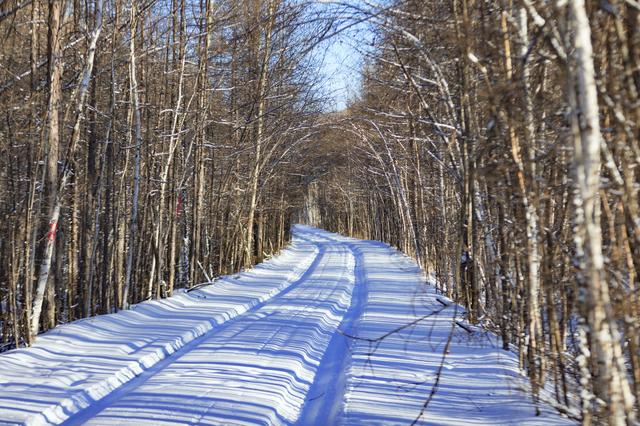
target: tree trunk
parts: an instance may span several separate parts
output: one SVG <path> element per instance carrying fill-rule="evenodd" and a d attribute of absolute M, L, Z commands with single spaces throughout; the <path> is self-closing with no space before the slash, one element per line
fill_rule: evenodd
<path fill-rule="evenodd" d="M 34 340 L 39 330 L 39 325 L 43 302 L 53 256 L 60 209 L 57 203 L 58 175 L 58 158 L 60 131 L 59 122 L 59 114 L 61 98 L 61 86 L 62 62 L 61 39 L 60 30 L 62 6 L 62 0 L 49 0 L 49 12 L 48 23 L 49 27 L 48 42 L 49 72 L 49 98 L 47 114 L 47 128 L 48 134 L 46 163 L 47 167 L 45 196 L 49 219 L 49 228 L 45 240 L 42 260 L 33 305 L 30 328 L 31 340 Z"/>
<path fill-rule="evenodd" d="M 137 9 L 135 1 L 131 1 L 131 18 L 130 41 L 129 45 L 130 49 L 130 62 L 129 69 L 130 91 L 131 106 L 133 113 L 133 117 L 135 132 L 135 149 L 134 172 L 134 178 L 132 198 L 132 206 L 129 230 L 129 244 L 126 261 L 125 279 L 121 297 L 120 299 L 122 304 L 121 308 L 126 309 L 129 305 L 129 292 L 131 283 L 138 230 L 138 211 L 140 179 L 140 169 L 142 137 L 141 132 L 141 121 L 139 108 L 138 87 L 136 71 L 136 62 L 135 43 L 137 19 Z"/>
<path fill-rule="evenodd" d="M 575 69 L 570 75 L 570 85 L 577 88 L 574 105 L 574 166 L 578 198 L 576 208 L 576 228 L 575 241 L 582 271 L 583 291 L 579 298 L 589 329 L 593 356 L 597 364 L 597 371 L 594 378 L 594 395 L 603 401 L 599 414 L 611 425 L 632 424 L 634 420 L 633 407 L 634 402 L 629 385 L 617 325 L 611 311 L 611 303 L 605 271 L 600 220 L 600 201 L 598 194 L 600 183 L 600 156 L 602 140 L 598 112 L 598 101 L 591 40 L 591 31 L 584 0 L 569 1 L 570 25 L 574 32 L 573 42 Z"/>
<path fill-rule="evenodd" d="M 250 182 L 250 196 L 245 247 L 245 253 L 243 265 L 246 269 L 253 264 L 254 244 L 254 221 L 257 204 L 259 185 L 260 171 L 262 160 L 262 151 L 264 123 L 264 116 L 266 105 L 267 79 L 269 75 L 269 59 L 271 56 L 271 41 L 275 19 L 275 14 L 276 0 L 268 0 L 268 21 L 264 36 L 263 54 L 261 59 L 257 93 L 257 100 L 258 104 L 256 114 L 256 123 L 254 139 L 255 146 L 254 151 L 254 163 L 251 171 Z M 256 13 L 260 14 L 259 9 Z"/>

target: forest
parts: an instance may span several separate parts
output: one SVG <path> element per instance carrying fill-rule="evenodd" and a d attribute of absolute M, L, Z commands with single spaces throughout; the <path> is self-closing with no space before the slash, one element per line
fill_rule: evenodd
<path fill-rule="evenodd" d="M 497 333 L 504 349 L 516 351 L 535 400 L 538 390 L 551 385 L 559 411 L 578 407 L 582 424 L 634 424 L 640 398 L 640 3 L 635 0 L 433 0 L 347 1 L 275 0 L 3 0 L 0 9 L 0 350 L 30 346 L 41 332 L 78 319 L 113 312 L 251 267 L 288 245 L 291 224 L 302 222 L 353 237 L 387 242 L 413 257 L 442 293 L 466 307 L 468 321 Z M 331 112 L 318 68 L 328 41 L 364 24 L 372 35 L 370 44 L 354 41 L 363 56 L 358 92 L 343 110 Z"/>

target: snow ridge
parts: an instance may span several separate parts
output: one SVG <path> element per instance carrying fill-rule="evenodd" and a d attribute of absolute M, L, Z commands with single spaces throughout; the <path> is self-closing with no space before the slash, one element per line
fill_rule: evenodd
<path fill-rule="evenodd" d="M 306 273 L 303 279 L 256 309 L 229 321 L 212 333 L 148 371 L 141 377 L 113 393 L 86 412 L 72 419 L 69 424 L 108 425 L 132 424 L 141 425 L 172 424 L 291 424 L 296 421 L 309 390 L 321 370 L 323 355 L 330 350 L 330 343 L 350 306 L 354 280 L 353 274 L 354 260 L 347 245 L 339 244 L 315 230 L 309 232 L 320 247 L 320 257 Z"/>
<path fill-rule="evenodd" d="M 11 351 L 0 357 L 0 424 L 50 425 L 59 424 L 103 398 L 193 341 L 212 331 L 216 327 L 274 297 L 301 279 L 318 257 L 320 250 L 316 242 L 297 235 L 291 247 L 274 258 L 248 271 L 232 277 L 224 277 L 212 285 L 166 299 L 141 303 L 128 311 L 86 319 L 58 327 L 42 335 L 33 347 Z M 163 320 L 171 320 L 159 330 L 156 323 Z M 87 358 L 97 360 L 92 366 L 87 367 Z M 135 331 L 124 337 L 126 329 Z M 116 352 L 104 354 L 105 349 Z"/>
<path fill-rule="evenodd" d="M 351 347 L 352 342 L 348 336 L 353 334 L 356 321 L 362 316 L 367 295 L 362 252 L 357 246 L 351 243 L 346 243 L 354 257 L 353 273 L 354 277 L 354 287 L 350 306 L 343 319 L 337 331 L 334 335 L 322 359 L 313 384 L 308 393 L 303 407 L 301 415 L 296 424 L 301 426 L 317 424 L 317 419 L 322 418 L 326 425 L 337 424 L 342 415 L 343 407 L 343 396 L 346 389 L 346 373 L 351 360 Z"/>

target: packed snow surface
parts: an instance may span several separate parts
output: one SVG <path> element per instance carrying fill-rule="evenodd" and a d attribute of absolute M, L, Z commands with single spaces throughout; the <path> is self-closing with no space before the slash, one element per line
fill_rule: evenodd
<path fill-rule="evenodd" d="M 480 329 L 459 327 L 454 320 L 463 321 L 463 309 L 435 292 L 414 262 L 391 247 L 378 242 L 351 239 L 306 226 L 296 225 L 292 244 L 278 256 L 243 273 L 221 278 L 212 284 L 162 300 L 141 303 L 128 310 L 62 325 L 40 336 L 33 347 L 0 354 L 0 424 L 92 424 L 96 425 L 225 424 L 371 425 L 382 424 L 427 424 L 432 425 L 487 424 L 572 424 L 544 402 L 538 402 L 539 416 L 527 390 L 526 379 L 518 372 L 516 354 L 500 349 L 497 337 Z"/>

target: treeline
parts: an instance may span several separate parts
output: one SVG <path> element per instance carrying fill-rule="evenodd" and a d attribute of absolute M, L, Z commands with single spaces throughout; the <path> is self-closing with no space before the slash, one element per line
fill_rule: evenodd
<path fill-rule="evenodd" d="M 640 398 L 640 299 L 639 289 L 640 253 L 639 179 L 640 153 L 640 8 L 637 2 L 504 0 L 498 1 L 448 0 L 429 1 L 409 0 L 353 13 L 368 14 L 375 36 L 364 71 L 362 97 L 335 119 L 326 138 L 345 141 L 341 160 L 309 185 L 306 202 L 311 216 L 326 228 L 360 237 L 384 240 L 412 255 L 432 275 L 439 290 L 465 305 L 469 321 L 483 324 L 500 334 L 504 348 L 518 349 L 521 365 L 528 372 L 535 398 L 543 385 L 554 387 L 558 406 L 568 412 L 580 412 L 583 423 L 632 424 Z"/>
<path fill-rule="evenodd" d="M 175 291 L 248 266 L 281 248 L 287 241 L 291 213 L 299 197 L 287 171 L 289 154 L 308 139 L 322 105 L 311 49 L 332 27 L 310 3 L 284 0 L 217 1 L 157 0 L 133 1 L 111 0 L 3 1 L 0 14 L 0 254 L 0 314 L 3 349 L 30 344 L 38 332 L 78 318 L 114 311 L 143 300 L 171 295 Z"/>

